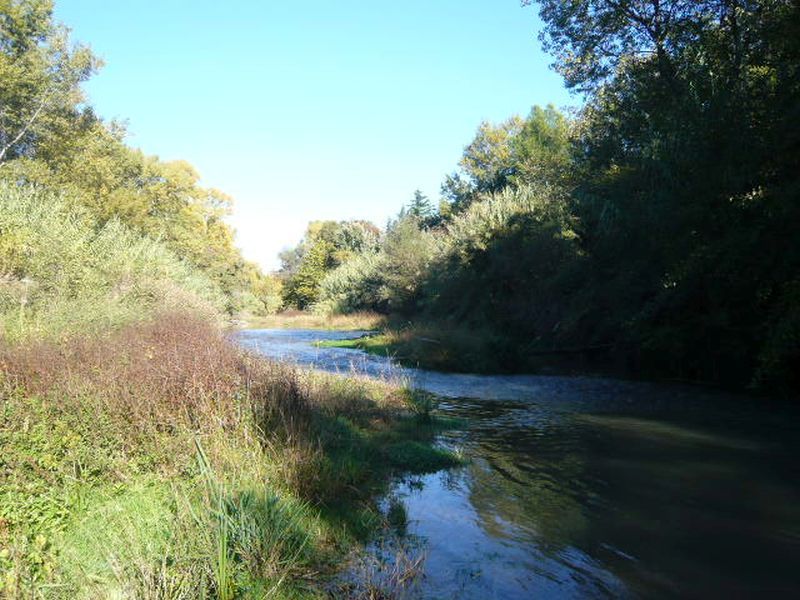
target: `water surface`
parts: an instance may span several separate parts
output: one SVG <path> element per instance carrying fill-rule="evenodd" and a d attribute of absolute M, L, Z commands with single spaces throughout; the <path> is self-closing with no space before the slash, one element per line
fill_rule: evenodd
<path fill-rule="evenodd" d="M 409 515 L 409 534 L 425 544 L 424 576 L 409 595 L 422 598 L 675 597 L 763 596 L 800 597 L 800 490 L 797 461 L 800 456 L 799 413 L 790 406 L 685 387 L 581 377 L 460 375 L 402 368 L 383 358 L 348 349 L 314 347 L 316 340 L 352 338 L 365 333 L 297 330 L 250 330 L 237 333 L 241 343 L 273 358 L 340 373 L 357 372 L 376 377 L 400 377 L 443 398 L 441 411 L 464 421 L 464 429 L 442 433 L 439 444 L 461 451 L 469 461 L 465 467 L 396 482 L 389 496 L 403 502 Z"/>

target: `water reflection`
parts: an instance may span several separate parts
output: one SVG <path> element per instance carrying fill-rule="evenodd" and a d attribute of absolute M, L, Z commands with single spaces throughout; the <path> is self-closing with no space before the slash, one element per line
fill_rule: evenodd
<path fill-rule="evenodd" d="M 471 461 L 461 469 L 398 482 L 391 494 L 405 503 L 411 533 L 426 540 L 425 575 L 415 593 L 425 598 L 634 597 L 699 597 L 800 594 L 800 496 L 796 458 L 799 448 L 797 410 L 688 388 L 587 378 L 455 375 L 396 368 L 388 360 L 348 350 L 313 348 L 314 339 L 357 336 L 361 332 L 263 332 L 242 333 L 242 342 L 269 355 L 334 371 L 356 370 L 377 376 L 402 376 L 418 386 L 446 397 L 441 410 L 468 423 L 464 430 L 442 433 L 441 444 L 460 449 Z"/>

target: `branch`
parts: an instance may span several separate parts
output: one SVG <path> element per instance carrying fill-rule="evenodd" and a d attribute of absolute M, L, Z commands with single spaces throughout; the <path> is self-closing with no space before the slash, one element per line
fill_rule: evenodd
<path fill-rule="evenodd" d="M 27 132 L 41 113 L 47 103 L 51 92 L 48 89 L 43 95 L 38 107 L 28 121 L 20 130 L 17 135 L 0 150 L 0 165 L 2 165 L 6 154 L 14 145 L 18 143 Z"/>

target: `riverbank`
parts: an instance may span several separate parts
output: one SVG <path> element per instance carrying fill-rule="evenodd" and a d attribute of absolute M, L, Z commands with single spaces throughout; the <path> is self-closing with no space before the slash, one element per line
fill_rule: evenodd
<path fill-rule="evenodd" d="M 266 316 L 245 318 L 237 323 L 237 329 L 309 329 L 332 330 L 378 330 L 385 323 L 385 316 L 370 312 L 359 312 L 348 314 L 339 314 L 327 315 L 295 310 L 290 310 Z"/>
<path fill-rule="evenodd" d="M 278 365 L 243 352 L 211 326 L 188 315 L 171 314 L 109 334 L 54 344 L 33 342 L 2 350 L 0 458 L 0 594 L 8 597 L 87 598 L 128 597 L 260 597 L 312 598 L 325 596 L 325 586 L 344 559 L 387 521 L 374 500 L 394 474 L 431 472 L 458 462 L 454 456 L 431 445 L 441 425 L 430 413 L 430 398 L 389 383 L 326 375 Z"/>
<path fill-rule="evenodd" d="M 465 425 L 442 432 L 437 441 L 444 447 L 459 449 L 466 466 L 452 471 L 398 480 L 385 495 L 385 504 L 402 505 L 407 518 L 407 540 L 422 540 L 425 559 L 415 592 L 425 598 L 506 598 L 516 600 L 537 597 L 669 597 L 759 594 L 795 595 L 800 586 L 792 559 L 796 552 L 789 532 L 797 530 L 800 519 L 794 460 L 798 449 L 796 404 L 765 403 L 762 399 L 691 386 L 602 378 L 528 375 L 473 375 L 396 368 L 411 385 L 441 396 L 440 413 Z M 345 338 L 340 332 L 252 331 L 242 336 L 242 342 L 265 353 L 330 372 L 347 372 L 350 365 L 379 377 L 392 372 L 388 359 L 343 349 L 311 347 L 315 340 Z M 384 561 L 385 546 L 374 544 L 375 560 Z"/>
<path fill-rule="evenodd" d="M 324 341 L 319 343 L 321 347 L 358 349 L 375 355 L 386 356 L 405 366 L 439 371 L 486 374 L 505 374 L 527 372 L 556 372 L 557 361 L 545 361 L 541 358 L 487 330 L 470 329 L 431 323 L 398 323 L 387 321 L 378 332 L 354 339 Z M 561 360 L 566 372 L 571 369 Z"/>
<path fill-rule="evenodd" d="M 402 322 L 395 318 L 387 317 L 376 332 L 369 332 L 357 338 L 319 341 L 317 345 L 324 348 L 356 349 L 378 356 L 387 357 L 406 367 L 454 373 L 471 373 L 485 375 L 527 374 L 573 376 L 592 376 L 666 383 L 678 383 L 730 391 L 743 392 L 735 386 L 689 377 L 666 377 L 659 367 L 626 348 L 616 348 L 608 344 L 570 347 L 546 347 L 537 339 L 526 343 L 508 339 L 488 329 L 462 327 L 440 322 Z M 773 394 L 765 396 L 776 400 L 796 398 L 785 390 L 773 390 Z M 763 393 L 762 389 L 743 390 L 751 394 Z"/>

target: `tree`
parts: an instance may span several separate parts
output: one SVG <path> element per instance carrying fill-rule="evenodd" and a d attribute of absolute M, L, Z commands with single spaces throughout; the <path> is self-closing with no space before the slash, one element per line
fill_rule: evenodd
<path fill-rule="evenodd" d="M 746 384 L 759 364 L 769 364 L 772 374 L 787 373 L 796 351 L 785 340 L 794 338 L 776 323 L 797 323 L 798 308 L 790 300 L 800 275 L 800 247 L 785 223 L 800 221 L 796 199 L 800 166 L 797 96 L 800 92 L 800 6 L 788 0 L 645 0 L 641 2 L 539 0 L 540 13 L 546 25 L 541 39 L 556 56 L 556 65 L 570 87 L 588 94 L 575 146 L 577 184 L 570 200 L 583 255 L 590 258 L 581 294 L 591 301 L 584 321 L 595 325 L 585 336 L 626 346 L 639 364 L 680 376 Z M 782 331 L 777 355 L 764 332 Z"/>
<path fill-rule="evenodd" d="M 79 85 L 100 67 L 100 63 L 84 45 L 70 45 L 66 28 L 52 21 L 52 0 L 1 0 L 0 5 L 0 165 L 19 156 L 33 156 L 42 137 L 68 135 L 71 126 L 84 109 L 79 108 L 84 97 Z"/>
<path fill-rule="evenodd" d="M 534 106 L 518 134 L 513 137 L 510 143 L 513 157 L 514 183 L 562 185 L 570 174 L 570 168 L 572 161 L 571 128 L 568 118 L 551 104 L 545 107 Z"/>
<path fill-rule="evenodd" d="M 644 0 L 633 2 L 626 0 L 581 0 L 566 2 L 558 0 L 523 0 L 523 4 L 540 4 L 540 16 L 546 25 L 540 36 L 545 48 L 556 55 L 556 67 L 565 79 L 567 85 L 583 92 L 593 92 L 618 74 L 620 68 L 638 61 L 654 62 L 663 81 L 671 79 L 676 71 L 674 57 L 691 45 L 696 43 L 704 28 L 713 23 L 735 22 L 737 12 L 757 3 L 733 0 Z"/>
<path fill-rule="evenodd" d="M 422 286 L 428 273 L 428 269 L 439 249 L 436 232 L 428 231 L 420 227 L 418 220 L 409 214 L 402 215 L 390 224 L 387 230 L 382 250 L 381 263 L 383 282 L 381 293 L 382 299 L 392 311 L 404 313 L 412 313 L 420 309 L 419 303 Z"/>
<path fill-rule="evenodd" d="M 280 274 L 285 282 L 283 291 L 284 305 L 302 309 L 308 308 L 317 301 L 321 282 L 328 273 L 357 256 L 376 252 L 379 246 L 380 230 L 373 224 L 367 221 L 356 220 L 339 222 L 333 221 L 314 221 L 310 222 L 300 243 L 293 249 L 285 250 L 281 253 L 282 267 Z"/>
<path fill-rule="evenodd" d="M 334 251 L 333 245 L 322 239 L 315 241 L 306 254 L 296 274 L 285 283 L 283 290 L 284 305 L 293 306 L 302 310 L 311 307 L 318 299 L 321 283 L 327 271 L 331 270 L 332 266 L 331 257 Z"/>
<path fill-rule="evenodd" d="M 427 227 L 430 221 L 435 215 L 435 211 L 428 197 L 419 190 L 415 190 L 413 198 L 408 207 L 407 213 L 418 221 L 422 227 Z"/>
<path fill-rule="evenodd" d="M 514 173 L 515 164 L 511 140 L 523 129 L 523 121 L 519 116 L 514 116 L 497 125 L 486 122 L 481 123 L 473 140 L 465 149 L 460 163 L 461 167 L 471 180 L 473 186 L 480 192 L 488 192 L 497 191 L 505 187 Z"/>

